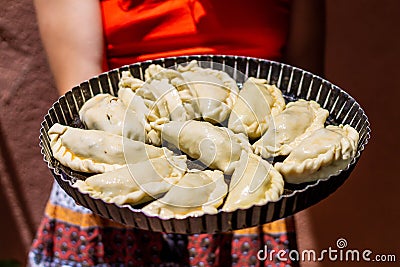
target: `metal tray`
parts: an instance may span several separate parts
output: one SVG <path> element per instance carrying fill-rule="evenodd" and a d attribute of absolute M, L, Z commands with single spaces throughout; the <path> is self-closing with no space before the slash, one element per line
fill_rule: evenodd
<path fill-rule="evenodd" d="M 274 221 L 296 213 L 313 205 L 327 197 L 341 186 L 349 176 L 360 157 L 370 137 L 370 129 L 368 119 L 365 113 L 358 103 L 347 93 L 338 87 L 320 77 L 306 71 L 281 63 L 255 58 L 235 56 L 213 55 L 202 55 L 200 56 L 186 56 L 165 58 L 137 63 L 109 71 L 82 83 L 74 88 L 59 99 L 48 111 L 41 125 L 40 144 L 45 161 L 56 180 L 65 191 L 77 202 L 101 216 L 131 227 L 159 232 L 188 234 L 225 232 L 259 225 Z M 117 96 L 118 84 L 122 71 L 129 70 L 135 78 L 144 79 L 144 71 L 151 64 L 159 64 L 165 67 L 176 67 L 180 64 L 196 59 L 202 67 L 224 70 L 234 78 L 240 86 L 249 76 L 267 79 L 271 84 L 275 84 L 282 92 L 285 98 L 291 101 L 299 99 L 314 100 L 330 112 L 329 123 L 336 124 L 349 124 L 359 132 L 360 138 L 356 155 L 349 165 L 337 174 L 308 184 L 294 185 L 286 184 L 284 194 L 276 201 L 260 206 L 254 206 L 244 210 L 240 209 L 233 212 L 224 212 L 220 211 L 216 214 L 182 219 L 170 219 L 166 220 L 156 217 L 148 217 L 140 209 L 136 209 L 129 205 L 122 205 L 110 204 L 81 193 L 75 188 L 71 186 L 77 179 L 81 179 L 85 176 L 61 165 L 53 156 L 50 147 L 50 141 L 47 132 L 50 127 L 57 122 L 64 125 L 72 125 L 78 115 L 78 111 L 87 100 L 99 93 L 109 93 Z"/>

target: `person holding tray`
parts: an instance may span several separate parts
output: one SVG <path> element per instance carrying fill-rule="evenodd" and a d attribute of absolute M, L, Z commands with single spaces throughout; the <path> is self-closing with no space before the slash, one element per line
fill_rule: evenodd
<path fill-rule="evenodd" d="M 183 55 L 216 54 L 234 55 L 255 57 L 285 62 L 319 74 L 323 72 L 324 24 L 324 0 L 256 0 L 245 3 L 239 0 L 61 0 L 55 1 L 35 0 L 38 21 L 43 43 L 60 96 L 79 83 L 105 71 L 144 60 Z M 294 249 L 296 245 L 293 217 L 257 227 L 219 234 L 181 235 L 157 233 L 130 228 L 102 218 L 74 202 L 55 182 L 27 262 L 31 266 L 226 266 L 236 264 L 240 266 L 261 266 L 275 263 L 257 259 L 257 253 L 267 245 L 269 249 Z M 289 261 L 283 264 L 297 265 Z"/>

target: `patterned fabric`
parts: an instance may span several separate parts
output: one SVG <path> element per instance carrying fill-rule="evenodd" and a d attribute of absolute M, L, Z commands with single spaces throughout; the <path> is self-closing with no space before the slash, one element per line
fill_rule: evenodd
<path fill-rule="evenodd" d="M 295 248 L 295 236 L 292 217 L 256 228 L 252 228 L 221 234 L 179 235 L 158 233 L 128 228 L 122 225 L 95 215 L 84 207 L 75 205 L 74 201 L 54 182 L 53 190 L 42 221 L 29 254 L 29 266 L 36 266 L 232 266 L 297 266 L 291 262 L 280 263 L 267 261 L 263 262 L 257 258 L 257 253 L 266 246 L 270 249 L 278 250 L 282 249 L 286 250 Z"/>

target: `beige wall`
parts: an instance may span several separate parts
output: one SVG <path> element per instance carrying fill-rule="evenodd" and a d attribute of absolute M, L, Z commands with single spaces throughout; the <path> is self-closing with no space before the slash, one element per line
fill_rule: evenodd
<path fill-rule="evenodd" d="M 400 58 L 400 0 L 328 0 L 327 48 L 326 77 L 350 93 L 364 108 L 370 119 L 372 127 L 372 139 L 350 179 L 332 196 L 297 216 L 297 222 L 300 248 L 320 250 L 335 246 L 336 240 L 341 237 L 347 239 L 350 248 L 370 249 L 377 253 L 396 253 L 400 261 L 400 230 L 396 227 L 400 212 L 398 197 L 400 185 L 400 176 L 396 170 L 399 150 L 398 132 L 399 116 L 397 99 L 399 99 L 400 81 L 398 62 Z M 50 190 L 51 180 L 50 174 L 42 160 L 38 146 L 39 129 L 42 118 L 48 108 L 57 98 L 41 47 L 34 18 L 34 12 L 31 1 L 25 0 L 6 1 L 0 0 L 0 41 L 0 153 L 0 259 L 13 258 L 22 261 L 38 224 Z M 347 266 L 343 263 L 304 263 L 303 266 Z M 358 262 L 350 266 L 361 266 Z"/>

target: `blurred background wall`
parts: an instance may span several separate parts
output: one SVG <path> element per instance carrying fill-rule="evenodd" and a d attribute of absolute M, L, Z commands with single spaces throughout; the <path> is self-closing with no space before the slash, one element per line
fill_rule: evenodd
<path fill-rule="evenodd" d="M 400 266 L 400 230 L 398 221 L 400 217 L 400 179 L 399 166 L 400 136 L 399 132 L 400 114 L 399 110 L 400 84 L 400 0 L 327 0 L 327 32 L 325 77 L 351 94 L 363 107 L 369 118 L 372 130 L 372 137 L 355 170 L 343 186 L 327 199 L 298 215 L 298 230 L 300 247 L 304 249 L 315 249 L 319 251 L 330 248 L 336 249 L 336 241 L 340 238 L 346 238 L 349 249 L 370 249 L 376 254 L 397 254 L 398 263 L 351 263 L 326 261 L 320 264 L 304 263 L 303 266 Z M 302 236 L 302 229 L 306 230 Z"/>
<path fill-rule="evenodd" d="M 327 0 L 326 78 L 349 92 L 364 108 L 371 122 L 372 138 L 357 167 L 349 179 L 340 189 L 327 199 L 296 215 L 299 248 L 320 251 L 329 247 L 336 248 L 336 239 L 345 238 L 349 248 L 371 250 L 375 253 L 396 254 L 400 263 L 400 231 L 397 221 L 400 217 L 399 195 L 400 191 L 399 156 L 399 113 L 400 69 L 398 65 L 400 58 L 400 0 Z M 32 2 L 27 0 L 0 1 L 0 106 L 0 260 L 11 259 L 23 262 L 41 216 L 50 191 L 52 179 L 42 159 L 38 145 L 40 123 L 47 110 L 57 98 L 54 86 L 40 42 Z M 303 262 L 301 266 L 372 266 L 371 263 L 351 263 L 325 261 L 321 263 Z M 389 263 L 376 266 L 398 266 Z"/>

